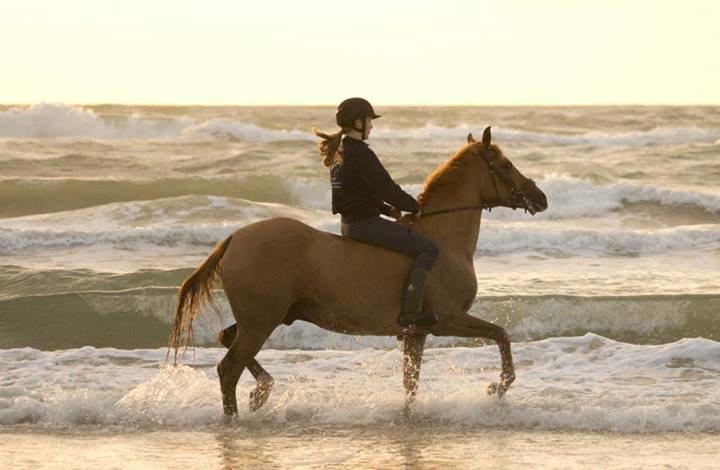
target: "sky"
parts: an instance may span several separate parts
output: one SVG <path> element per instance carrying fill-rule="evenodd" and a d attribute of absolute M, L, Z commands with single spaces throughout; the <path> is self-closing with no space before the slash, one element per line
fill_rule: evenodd
<path fill-rule="evenodd" d="M 31 104 L 42 102 L 81 104 L 331 105 L 349 96 L 363 96 L 380 105 L 443 105 L 720 104 L 720 0 L 441 0 L 356 0 L 351 2 L 332 0 L 3 0 L 0 4 L 0 104 Z"/>

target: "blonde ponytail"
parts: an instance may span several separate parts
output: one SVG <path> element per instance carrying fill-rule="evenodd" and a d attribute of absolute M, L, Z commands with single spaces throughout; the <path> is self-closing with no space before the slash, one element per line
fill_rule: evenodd
<path fill-rule="evenodd" d="M 342 129 L 336 133 L 332 134 L 327 134 L 322 132 L 315 128 L 314 128 L 312 133 L 323 139 L 317 143 L 318 149 L 324 165 L 328 168 L 339 161 L 342 161 L 342 151 L 340 147 L 341 146 L 343 131 Z"/>

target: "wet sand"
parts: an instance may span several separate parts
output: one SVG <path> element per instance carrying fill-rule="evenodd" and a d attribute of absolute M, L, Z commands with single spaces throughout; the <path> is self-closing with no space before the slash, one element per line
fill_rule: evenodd
<path fill-rule="evenodd" d="M 196 432 L 190 431 L 119 432 L 94 428 L 47 432 L 30 431 L 17 428 L 0 433 L 0 460 L 6 468 L 21 469 L 52 468 L 134 469 L 139 468 L 200 468 L 209 469 L 256 468 L 538 468 L 716 468 L 720 457 L 720 436 L 713 434 L 634 434 L 534 431 L 499 429 L 458 429 L 447 431 L 422 425 L 412 426 L 402 424 L 395 426 L 353 428 L 295 426 L 251 429 L 238 425 Z"/>

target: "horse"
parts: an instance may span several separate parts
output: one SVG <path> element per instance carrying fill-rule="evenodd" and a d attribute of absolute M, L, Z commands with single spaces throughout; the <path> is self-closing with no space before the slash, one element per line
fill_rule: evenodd
<path fill-rule="evenodd" d="M 182 343 L 187 347 L 192 340 L 192 321 L 204 303 L 214 304 L 213 285 L 219 278 L 237 323 L 219 333 L 218 340 L 229 349 L 217 367 L 225 416 L 237 415 L 236 385 L 246 367 L 258 382 L 250 394 L 250 410 L 255 411 L 267 401 L 274 380 L 255 357 L 276 327 L 302 320 L 334 332 L 355 335 L 397 336 L 403 342 L 403 381 L 407 408 L 413 401 L 417 393 L 422 356 L 427 335 L 486 338 L 497 342 L 501 357 L 500 381 L 489 384 L 487 393 L 502 397 L 515 379 L 510 337 L 504 328 L 468 314 L 477 292 L 477 282 L 473 263 L 480 227 L 482 210 L 501 206 L 524 209 L 533 215 L 547 209 L 547 198 L 531 179 L 526 178 L 491 140 L 491 129 L 487 126 L 479 143 L 469 133 L 466 143 L 428 176 L 418 200 L 420 212 L 400 217 L 397 221 L 433 240 L 439 248 L 439 255 L 430 273 L 423 308 L 438 315 L 438 323 L 425 329 L 398 326 L 395 319 L 401 307 L 403 282 L 412 261 L 408 256 L 316 229 L 292 218 L 278 217 L 262 220 L 238 229 L 215 247 L 208 257 L 181 285 L 170 335 L 168 352 L 175 349 L 175 361 Z"/>

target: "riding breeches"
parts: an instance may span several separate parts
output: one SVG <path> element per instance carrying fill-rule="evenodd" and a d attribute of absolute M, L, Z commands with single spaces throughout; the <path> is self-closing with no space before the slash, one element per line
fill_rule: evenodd
<path fill-rule="evenodd" d="M 381 247 L 410 256 L 414 259 L 412 268 L 419 267 L 430 270 L 439 252 L 435 242 L 419 234 L 408 226 L 376 216 L 347 224 L 341 222 L 341 231 L 342 235 L 358 241 Z"/>

